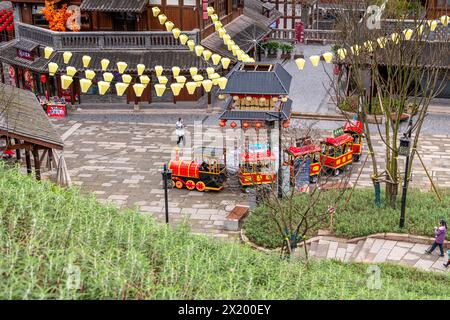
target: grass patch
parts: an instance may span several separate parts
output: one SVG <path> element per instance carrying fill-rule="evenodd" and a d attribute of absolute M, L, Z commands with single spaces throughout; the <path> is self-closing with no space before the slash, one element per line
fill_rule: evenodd
<path fill-rule="evenodd" d="M 66 191 L 48 183 L 39 183 L 15 170 L 6 170 L 0 162 L 0 270 L 0 299 L 7 299 L 428 299 L 447 299 L 450 295 L 448 284 L 450 277 L 444 274 L 430 274 L 407 268 L 387 265 L 381 265 L 382 290 L 371 290 L 367 288 L 367 266 L 362 264 L 346 264 L 334 261 L 314 262 L 308 270 L 302 263 L 280 260 L 279 255 L 265 254 L 240 245 L 192 235 L 186 227 L 171 229 L 133 211 L 120 211 L 113 207 L 100 204 L 93 197 L 87 198 L 80 195 L 77 189 Z M 70 264 L 80 269 L 81 281 L 79 290 L 65 286 L 70 276 L 67 268 Z"/>
<path fill-rule="evenodd" d="M 440 204 L 434 194 L 430 192 L 423 192 L 412 189 L 408 190 L 406 224 L 403 230 L 399 228 L 400 209 L 395 210 L 384 204 L 381 208 L 377 208 L 374 204 L 373 188 L 366 189 L 356 189 L 346 210 L 342 209 L 345 199 L 338 207 L 334 216 L 333 229 L 335 235 L 352 238 L 370 235 L 375 233 L 388 232 L 406 233 L 430 237 L 434 236 L 433 229 L 442 217 L 449 221 L 450 195 L 450 190 L 441 191 L 444 200 Z M 244 227 L 247 235 L 252 242 L 268 248 L 281 247 L 282 240 L 274 222 L 270 218 L 265 207 L 261 206 L 247 217 Z M 329 191 L 321 196 L 316 210 L 325 210 L 331 199 L 336 199 L 335 191 Z M 329 221 L 328 221 L 318 228 L 329 228 Z M 399 198 L 398 208 L 400 208 L 400 195 Z M 449 232 L 446 239 L 450 240 Z M 301 194 L 297 201 L 301 201 Z M 346 192 L 344 199 L 348 196 Z"/>

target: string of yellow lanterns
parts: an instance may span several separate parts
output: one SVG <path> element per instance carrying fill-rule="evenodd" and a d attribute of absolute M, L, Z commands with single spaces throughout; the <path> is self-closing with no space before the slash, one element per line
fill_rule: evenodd
<path fill-rule="evenodd" d="M 357 45 L 350 46 L 350 53 L 357 56 L 362 52 L 362 48 L 366 49 L 369 53 L 374 51 L 375 47 L 384 48 L 390 40 L 395 45 L 399 44 L 402 37 L 407 41 L 411 40 L 415 31 L 420 37 L 425 30 L 425 24 L 420 24 L 414 30 L 409 28 L 403 30 L 401 34 L 394 32 L 388 37 L 380 37 L 375 40 L 377 41 L 368 41 L 364 42 L 363 46 Z M 327 63 L 332 63 L 334 55 L 332 52 L 326 52 L 321 55 L 313 55 L 309 57 L 309 59 L 313 67 L 317 67 L 322 58 Z M 449 23 L 450 17 L 445 15 L 438 20 L 427 20 L 426 22 L 431 32 L 434 32 L 438 25 L 439 21 L 445 28 Z M 348 54 L 348 50 L 344 48 L 339 48 L 336 53 L 339 60 L 344 60 Z M 299 70 L 303 70 L 307 60 L 303 58 L 297 58 L 295 62 Z"/>

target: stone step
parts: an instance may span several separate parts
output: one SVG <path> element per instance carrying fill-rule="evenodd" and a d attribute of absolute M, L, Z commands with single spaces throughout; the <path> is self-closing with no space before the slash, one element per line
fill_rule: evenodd
<path fill-rule="evenodd" d="M 363 248 L 365 241 L 366 240 L 362 240 L 358 241 L 354 250 L 352 254 L 349 259 L 349 261 L 355 261 L 359 254 L 361 249 Z"/>

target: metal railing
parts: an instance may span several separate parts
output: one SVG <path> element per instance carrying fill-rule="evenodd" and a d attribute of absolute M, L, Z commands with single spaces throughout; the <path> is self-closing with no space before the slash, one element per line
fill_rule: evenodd
<path fill-rule="evenodd" d="M 155 31 L 116 32 L 57 32 L 27 24 L 21 23 L 17 23 L 17 28 L 18 38 L 27 39 L 46 46 L 50 46 L 57 50 L 60 49 L 146 49 L 186 49 L 186 47 L 180 44 L 179 40 L 175 39 L 171 32 Z M 198 43 L 199 39 L 199 30 L 184 32 L 191 39 Z"/>

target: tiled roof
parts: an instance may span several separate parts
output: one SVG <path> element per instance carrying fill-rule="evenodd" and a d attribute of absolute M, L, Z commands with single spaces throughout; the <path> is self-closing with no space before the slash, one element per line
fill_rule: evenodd
<path fill-rule="evenodd" d="M 292 77 L 278 62 L 274 67 L 272 71 L 259 71 L 237 70 L 231 73 L 228 78 L 228 82 L 226 88 L 219 93 L 232 94 L 251 94 L 284 95 L 289 95 Z"/>
<path fill-rule="evenodd" d="M 20 39 L 16 42 L 15 42 L 13 46 L 17 49 L 19 49 L 31 52 L 33 50 L 39 46 L 39 44 L 35 42 L 28 40 L 24 39 Z"/>
<path fill-rule="evenodd" d="M 260 41 L 270 32 L 270 25 L 282 16 L 280 12 L 276 10 L 271 10 L 271 14 L 269 18 L 262 14 L 264 5 L 263 1 L 257 0 L 245 0 L 243 14 L 232 21 L 224 27 L 231 38 L 241 49 L 247 52 L 253 47 L 253 40 Z M 222 39 L 218 36 L 217 31 L 201 41 L 202 45 L 222 55 L 237 60 L 235 58 L 224 44 Z"/>
<path fill-rule="evenodd" d="M 50 122 L 47 116 L 43 110 L 35 95 L 31 92 L 0 83 L 0 133 L 18 137 L 24 141 L 56 149 L 62 149 L 64 144 L 60 136 Z"/>
<path fill-rule="evenodd" d="M 83 11 L 89 11 L 112 12 L 133 12 L 138 13 L 142 12 L 145 8 L 149 0 L 84 0 L 79 8 Z"/>
<path fill-rule="evenodd" d="M 43 50 L 44 49 L 40 48 L 41 53 L 41 57 L 37 57 L 36 57 L 34 61 L 30 61 L 25 59 L 17 58 L 17 48 L 15 47 L 21 40 L 14 40 L 0 47 L 0 60 L 5 62 L 9 64 L 15 65 L 29 69 L 36 72 L 43 72 L 46 68 L 49 61 L 43 58 L 41 58 L 43 55 Z"/>
<path fill-rule="evenodd" d="M 289 99 L 284 105 L 281 113 L 275 111 L 243 110 L 226 110 L 221 114 L 220 119 L 223 120 L 227 120 L 260 121 L 278 121 L 280 116 L 282 121 L 289 119 L 291 117 L 292 109 L 292 100 Z"/>

